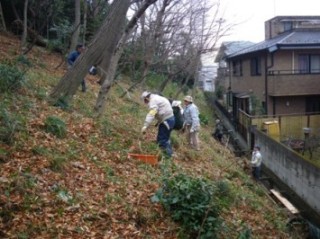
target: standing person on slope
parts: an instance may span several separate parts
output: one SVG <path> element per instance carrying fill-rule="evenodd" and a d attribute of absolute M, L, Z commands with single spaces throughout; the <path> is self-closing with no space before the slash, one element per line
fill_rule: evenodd
<path fill-rule="evenodd" d="M 155 94 L 151 94 L 150 92 L 146 91 L 142 93 L 141 98 L 145 104 L 148 104 L 149 111 L 145 119 L 144 125 L 140 131 L 144 134 L 154 119 L 157 119 L 158 131 L 157 138 L 157 142 L 160 148 L 165 152 L 168 157 L 171 157 L 173 152 L 170 141 L 170 135 L 173 128 L 175 124 L 175 120 L 172 107 L 168 99 L 159 95 Z"/>
<path fill-rule="evenodd" d="M 200 124 L 199 113 L 198 107 L 193 103 L 193 99 L 192 96 L 185 96 L 184 101 L 185 106 L 184 113 L 184 118 L 187 142 L 189 143 L 192 148 L 198 151 L 200 150 L 199 141 L 199 136 L 198 138 L 200 128 Z"/>
<path fill-rule="evenodd" d="M 251 161 L 252 171 L 253 176 L 257 181 L 260 180 L 261 171 L 262 157 L 261 153 L 260 152 L 260 147 L 256 145 L 253 150 L 252 155 Z"/>

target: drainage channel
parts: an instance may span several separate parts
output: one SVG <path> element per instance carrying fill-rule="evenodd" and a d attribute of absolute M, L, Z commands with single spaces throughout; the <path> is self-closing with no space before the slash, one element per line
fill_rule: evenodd
<path fill-rule="evenodd" d="M 282 204 L 288 211 L 290 216 L 287 224 L 288 228 L 292 228 L 297 225 L 302 226 L 306 229 L 306 233 L 308 234 L 306 238 L 311 239 L 320 239 L 320 215 L 314 210 L 309 206 L 292 190 L 267 168 L 263 166 L 262 171 L 261 183 L 270 194 L 273 199 L 278 203 Z"/>

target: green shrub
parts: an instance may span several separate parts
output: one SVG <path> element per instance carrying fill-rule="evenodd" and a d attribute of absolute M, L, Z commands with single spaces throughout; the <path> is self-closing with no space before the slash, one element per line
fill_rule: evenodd
<path fill-rule="evenodd" d="M 221 209 L 218 197 L 220 195 L 225 195 L 226 190 L 224 186 L 217 187 L 207 180 L 200 178 L 193 178 L 184 174 L 180 174 L 172 178 L 164 180 L 164 186 L 156 192 L 152 199 L 153 202 L 160 202 L 170 212 L 173 219 L 181 224 L 185 232 L 189 234 L 191 238 L 215 238 L 217 229 L 220 224 L 219 214 Z M 219 188 L 223 188 L 223 192 L 218 192 Z"/>
<path fill-rule="evenodd" d="M 19 121 L 18 116 L 12 114 L 5 109 L 1 107 L 0 110 L 0 141 L 1 141 L 8 144 L 12 144 L 14 141 L 14 137 L 16 133 L 20 130 L 22 125 L 20 119 Z"/>
<path fill-rule="evenodd" d="M 28 67 L 32 67 L 32 64 L 30 60 L 24 55 L 20 55 L 16 58 L 16 62 L 20 64 Z"/>
<path fill-rule="evenodd" d="M 222 99 L 224 94 L 225 94 L 225 90 L 223 86 L 219 85 L 217 85 L 215 90 L 215 94 L 217 99 Z"/>
<path fill-rule="evenodd" d="M 5 92 L 11 92 L 16 90 L 20 88 L 24 80 L 24 75 L 17 67 L 13 66 L 6 65 L 4 64 L 0 64 L 0 92 L 4 93 Z"/>
<path fill-rule="evenodd" d="M 48 154 L 49 150 L 47 148 L 40 146 L 36 145 L 38 146 L 33 147 L 31 150 L 31 152 L 35 155 L 44 155 Z"/>
<path fill-rule="evenodd" d="M 48 116 L 45 122 L 45 128 L 46 132 L 51 133 L 58 137 L 59 138 L 64 138 L 66 135 L 66 124 L 59 118 L 55 116 Z"/>
<path fill-rule="evenodd" d="M 179 149 L 181 145 L 181 139 L 178 137 L 181 135 L 176 135 L 179 133 L 177 132 L 173 132 L 171 135 L 170 139 L 172 147 L 175 149 Z"/>
<path fill-rule="evenodd" d="M 251 232 L 250 228 L 249 228 L 245 225 L 244 227 L 239 234 L 239 235 L 237 239 L 249 239 L 253 238 L 251 236 Z"/>
<path fill-rule="evenodd" d="M 199 116 L 199 117 L 201 124 L 206 125 L 208 125 L 209 122 L 208 117 L 200 113 Z"/>
<path fill-rule="evenodd" d="M 61 156 L 57 155 L 59 156 L 55 156 L 50 162 L 50 169 L 56 172 L 62 171 L 65 167 L 66 161 L 67 161 L 65 157 Z"/>

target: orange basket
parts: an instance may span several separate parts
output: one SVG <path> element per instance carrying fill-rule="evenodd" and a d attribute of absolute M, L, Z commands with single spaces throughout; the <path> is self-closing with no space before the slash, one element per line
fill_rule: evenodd
<path fill-rule="evenodd" d="M 132 158 L 137 159 L 145 163 L 152 165 L 156 165 L 158 162 L 158 156 L 156 155 L 148 155 L 132 153 L 128 153 L 128 158 Z"/>

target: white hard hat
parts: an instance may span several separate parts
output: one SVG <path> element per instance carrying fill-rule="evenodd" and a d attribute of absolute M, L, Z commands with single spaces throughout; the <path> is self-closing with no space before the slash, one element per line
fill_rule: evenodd
<path fill-rule="evenodd" d="M 150 92 L 146 91 L 144 91 L 141 96 L 142 101 L 143 100 L 151 94 Z"/>
<path fill-rule="evenodd" d="M 187 101 L 192 103 L 193 101 L 193 100 L 192 96 L 188 96 L 190 95 L 186 96 L 185 95 L 184 101 Z"/>

